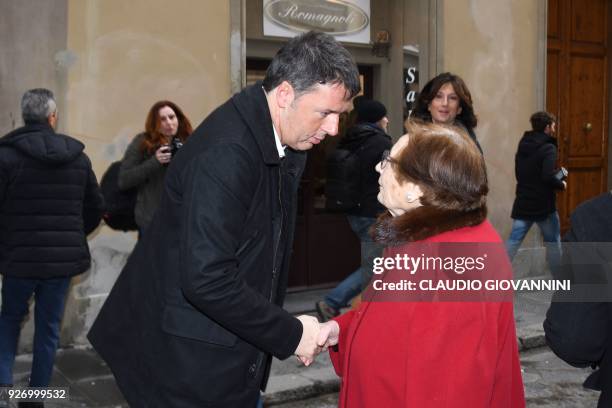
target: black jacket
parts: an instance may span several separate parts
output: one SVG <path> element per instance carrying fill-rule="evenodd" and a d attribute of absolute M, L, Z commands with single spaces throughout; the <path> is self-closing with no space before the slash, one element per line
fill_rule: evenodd
<path fill-rule="evenodd" d="M 351 215 L 374 218 L 386 210 L 378 201 L 377 197 L 379 190 L 379 174 L 374 168 L 381 161 L 382 153 L 386 150 L 390 150 L 392 146 L 392 141 L 390 136 L 385 133 L 383 129 L 374 124 L 368 123 L 358 123 L 348 129 L 346 134 L 338 144 L 338 148 L 354 151 L 358 154 L 360 164 L 361 186 L 360 191 L 359 206 L 348 212 Z"/>
<path fill-rule="evenodd" d="M 608 192 L 580 205 L 570 216 L 571 228 L 563 239 L 565 243 L 563 252 L 564 266 L 564 275 L 559 278 L 572 280 L 572 290 L 568 292 L 558 292 L 554 294 L 544 325 L 546 340 L 551 349 L 562 359 L 573 366 L 582 367 L 592 366 L 598 368 L 585 382 L 585 387 L 602 391 L 598 406 L 602 408 L 612 406 L 612 283 L 612 252 L 610 248 L 612 241 L 612 194 Z"/>
<path fill-rule="evenodd" d="M 90 256 L 86 235 L 98 226 L 101 218 L 103 201 L 89 158 L 83 153 L 84 145 L 71 137 L 56 133 L 48 124 L 30 124 L 12 131 L 0 140 L 0 273 L 12 277 L 45 279 L 74 276 L 87 270 L 90 264 Z"/>
<path fill-rule="evenodd" d="M 286 286 L 297 204 L 297 190 L 305 162 L 306 154 L 286 149 L 287 157 L 280 161 L 276 147 L 271 118 L 264 92 L 260 84 L 247 88 L 211 113 L 197 129 L 173 159 L 168 169 L 160 206 L 146 232 L 138 243 L 105 303 L 89 334 L 89 340 L 114 372 L 118 385 L 132 407 L 243 407 L 255 405 L 261 387 L 265 384 L 272 355 L 284 360 L 294 352 L 302 335 L 302 323 L 281 308 Z"/>
<path fill-rule="evenodd" d="M 563 189 L 563 183 L 555 177 L 556 170 L 555 165 L 557 157 L 557 143 L 556 139 L 542 132 L 528 131 L 523 136 L 519 143 L 517 152 L 515 156 L 515 173 L 517 182 L 515 199 L 512 211 L 511 218 L 538 221 L 544 219 L 550 214 L 556 211 L 556 190 Z"/>

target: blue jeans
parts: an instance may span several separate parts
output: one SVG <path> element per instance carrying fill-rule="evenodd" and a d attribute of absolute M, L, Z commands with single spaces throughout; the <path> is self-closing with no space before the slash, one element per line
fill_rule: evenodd
<path fill-rule="evenodd" d="M 534 222 L 537 224 L 542 234 L 546 250 L 546 257 L 551 273 L 555 274 L 559 267 L 561 262 L 560 225 L 558 213 L 555 211 L 541 221 L 532 221 L 528 220 L 514 219 L 510 236 L 506 244 L 506 248 L 510 261 L 514 258 L 521 244 Z"/>
<path fill-rule="evenodd" d="M 382 247 L 373 241 L 368 232 L 370 228 L 376 220 L 375 218 L 352 216 L 347 216 L 348 221 L 352 229 L 359 238 L 361 243 L 361 266 L 341 282 L 330 292 L 325 297 L 325 302 L 331 307 L 337 310 L 348 305 L 351 299 L 358 295 L 367 284 L 372 276 L 372 259 L 382 254 Z"/>
<path fill-rule="evenodd" d="M 2 306 L 0 312 L 0 384 L 13 384 L 12 371 L 17 349 L 18 341 L 22 323 L 29 310 L 29 301 L 34 294 L 35 302 L 35 325 L 32 368 L 29 385 L 33 387 L 45 387 L 49 385 L 52 373 L 56 351 L 59 343 L 60 325 L 64 310 L 66 296 L 70 282 L 70 278 L 45 279 L 37 279 L 17 278 L 4 276 L 2 284 Z"/>

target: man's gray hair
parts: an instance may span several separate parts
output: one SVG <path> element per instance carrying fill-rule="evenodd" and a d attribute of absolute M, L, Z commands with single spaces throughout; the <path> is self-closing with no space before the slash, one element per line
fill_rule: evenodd
<path fill-rule="evenodd" d="M 21 104 L 22 117 L 25 124 L 36 123 L 47 123 L 48 117 L 56 111 L 57 106 L 52 91 L 42 88 L 37 88 L 26 91 L 22 97 Z"/>

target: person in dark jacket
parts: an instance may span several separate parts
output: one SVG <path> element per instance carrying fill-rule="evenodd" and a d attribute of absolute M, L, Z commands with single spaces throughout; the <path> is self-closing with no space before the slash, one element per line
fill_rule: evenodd
<path fill-rule="evenodd" d="M 119 175 L 118 182 L 120 189 L 125 190 L 136 188 L 138 192 L 134 213 L 136 223 L 141 234 L 151 220 L 160 200 L 167 167 L 178 148 L 185 142 L 192 132 L 192 127 L 190 121 L 178 106 L 171 101 L 163 100 L 155 103 L 150 109 L 145 122 L 145 132 L 138 134 L 129 145 L 122 160 Z"/>
<path fill-rule="evenodd" d="M 58 114 L 53 93 L 46 89 L 32 89 L 25 93 L 21 102 L 22 115 L 25 125 L 0 138 L 0 272 L 3 276 L 2 285 L 2 307 L 0 313 L 0 384 L 9 385 L 13 383 L 12 372 L 21 325 L 28 311 L 30 298 L 35 297 L 34 320 L 35 327 L 32 368 L 29 383 L 30 387 L 45 387 L 49 385 L 59 339 L 60 325 L 71 277 L 85 272 L 90 267 L 90 255 L 86 236 L 98 226 L 102 215 L 103 201 L 95 175 L 82 143 L 68 136 L 55 132 Z"/>
<path fill-rule="evenodd" d="M 356 152 L 359 158 L 360 170 L 360 187 L 358 205 L 347 212 L 347 219 L 352 229 L 361 242 L 361 266 L 347 277 L 315 305 L 319 316 L 322 321 L 326 321 L 338 315 L 341 308 L 347 306 L 352 299 L 359 294 L 372 275 L 371 260 L 382 253 L 382 247 L 375 244 L 369 234 L 369 230 L 376 220 L 377 216 L 384 212 L 385 208 L 376 200 L 379 191 L 378 174 L 375 169 L 384 151 L 392 149 L 392 138 L 386 133 L 388 129 L 387 109 L 380 101 L 355 98 L 356 124 L 348 129 L 346 134 L 339 143 L 337 147 Z"/>
<path fill-rule="evenodd" d="M 524 238 L 533 224 L 537 224 L 542 234 L 546 245 L 547 261 L 552 272 L 560 264 L 560 226 L 558 213 L 556 209 L 556 191 L 566 189 L 566 182 L 555 175 L 559 172 L 554 166 L 557 159 L 557 141 L 554 136 L 556 132 L 556 118 L 548 112 L 536 112 L 530 118 L 532 130 L 525 132 L 519 143 L 517 152 L 515 156 L 516 194 L 511 216 L 513 220 L 512 230 L 506 245 L 509 257 L 513 259 Z"/>
<path fill-rule="evenodd" d="M 585 380 L 584 387 L 601 391 L 598 408 L 612 407 L 612 285 L 612 248 L 612 193 L 610 191 L 583 203 L 574 210 L 570 217 L 571 228 L 563 237 L 564 242 L 562 274 L 558 279 L 571 279 L 571 290 L 567 292 L 555 292 L 544 323 L 546 342 L 556 355 L 572 366 L 598 368 Z"/>
<path fill-rule="evenodd" d="M 316 318 L 309 316 L 294 317 L 282 308 L 287 282 L 297 206 L 297 191 L 306 158 L 305 152 L 329 135 L 337 135 L 339 115 L 348 110 L 351 98 L 359 92 L 358 70 L 350 53 L 328 34 L 309 32 L 289 40 L 273 58 L 263 81 L 246 88 L 212 112 L 194 132 L 169 166 L 159 208 L 117 280 L 88 335 L 89 340 L 111 369 L 128 403 L 134 407 L 241 407 L 255 407 L 262 389 L 266 384 L 272 355 L 283 360 L 294 354 L 309 364 L 321 349 L 317 343 L 319 328 Z"/>
<path fill-rule="evenodd" d="M 477 125 L 477 119 L 474 110 L 471 94 L 463 79 L 459 76 L 450 72 L 446 72 L 438 75 L 427 82 L 419 94 L 412 116 L 422 121 L 456 126 L 466 131 L 482 153 L 482 149 L 478 141 L 474 130 Z"/>

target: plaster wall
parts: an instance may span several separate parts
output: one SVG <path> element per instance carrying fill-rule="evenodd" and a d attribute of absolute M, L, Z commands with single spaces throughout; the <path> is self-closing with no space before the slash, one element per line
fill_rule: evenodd
<path fill-rule="evenodd" d="M 514 158 L 518 142 L 524 131 L 530 128 L 528 117 L 535 111 L 543 108 L 537 91 L 545 85 L 538 53 L 538 1 L 528 0 L 507 1 L 503 0 L 445 0 L 443 5 L 444 23 L 442 30 L 442 71 L 450 71 L 460 75 L 466 82 L 471 92 L 478 120 L 476 134 L 483 148 L 488 170 L 490 192 L 488 200 L 489 218 L 505 240 L 511 229 L 510 215 L 515 193 Z"/>
<path fill-rule="evenodd" d="M 156 100 L 169 99 L 179 105 L 195 127 L 217 106 L 230 96 L 230 8 L 228 2 L 179 0 L 169 3 L 157 0 L 136 0 L 128 2 L 120 0 L 69 0 L 67 48 L 62 57 L 67 73 L 66 112 L 67 127 L 71 134 L 84 142 L 96 173 L 100 177 L 111 162 L 122 157 L 127 145 L 136 134 L 144 130 L 144 121 L 150 107 Z M 117 233 L 103 226 L 90 242 L 94 262 L 90 271 L 74 280 L 64 320 L 63 340 L 75 344 L 86 344 L 85 335 L 117 277 L 135 242 L 135 234 Z"/>
<path fill-rule="evenodd" d="M 67 48 L 62 60 L 68 72 L 67 107 L 67 125 L 74 136 L 85 142 L 98 174 L 102 174 L 109 162 L 121 158 L 127 144 L 136 134 L 144 129 L 144 121 L 149 108 L 158 99 L 171 99 L 182 108 L 195 127 L 214 108 L 230 96 L 229 59 L 229 6 L 228 2 L 179 0 L 169 3 L 156 0 L 136 0 L 127 2 L 119 0 L 69 0 Z"/>
<path fill-rule="evenodd" d="M 22 125 L 20 101 L 23 94 L 27 89 L 45 87 L 55 91 L 60 110 L 62 106 L 61 90 L 62 78 L 55 59 L 58 52 L 65 48 L 66 36 L 66 26 L 67 0 L 30 0 L 25 2 L 11 1 L 0 1 L 0 136 Z M 32 21 L 35 17 L 36 23 Z"/>
<path fill-rule="evenodd" d="M 478 120 L 476 133 L 483 148 L 488 171 L 490 192 L 488 197 L 489 219 L 505 241 L 509 237 L 512 223 L 510 215 L 515 193 L 514 157 L 518 143 L 524 131 L 530 128 L 529 117 L 535 111 L 545 109 L 545 74 L 546 14 L 546 0 L 518 0 L 511 2 L 503 0 L 442 0 L 442 16 L 438 33 L 438 72 L 451 71 L 463 77 L 471 91 Z M 534 227 L 526 238 L 513 263 L 515 277 L 544 274 L 546 266 L 540 231 Z"/>
<path fill-rule="evenodd" d="M 230 2 L 210 0 L 177 0 L 171 3 L 158 0 L 29 0 L 25 2 L 4 1 L 0 3 L 0 127 L 2 134 L 21 125 L 19 101 L 24 91 L 33 87 L 48 87 L 54 91 L 59 103 L 60 122 L 59 130 L 83 141 L 99 180 L 110 163 L 121 158 L 127 145 L 135 135 L 143 130 L 148 109 L 156 100 L 167 99 L 176 102 L 190 119 L 194 128 L 217 106 L 231 95 L 230 64 Z M 93 265 L 89 271 L 73 279 L 62 327 L 61 345 L 87 345 L 85 336 L 136 241 L 135 234 L 116 232 L 102 226 L 89 237 Z M 20 351 L 31 350 L 32 322 L 30 318 L 22 333 Z"/>

